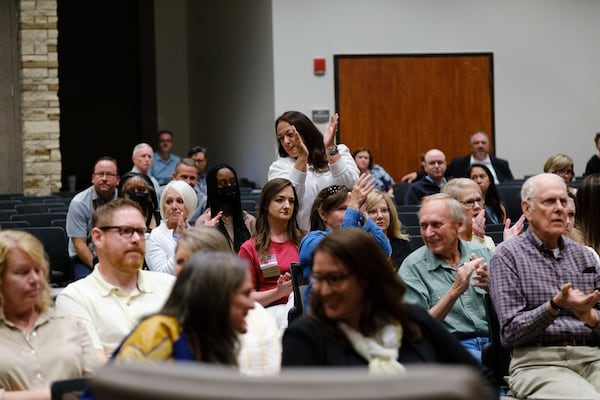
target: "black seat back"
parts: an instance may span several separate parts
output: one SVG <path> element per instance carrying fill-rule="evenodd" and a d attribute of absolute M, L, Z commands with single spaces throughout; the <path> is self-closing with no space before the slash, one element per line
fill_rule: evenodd
<path fill-rule="evenodd" d="M 303 275 L 302 269 L 299 263 L 291 263 L 290 267 L 290 271 L 292 282 L 293 291 L 294 299 L 294 303 L 293 307 L 289 310 L 288 315 L 288 323 L 290 323 L 297 318 L 303 315 L 305 309 L 304 304 L 304 292 L 309 283 Z"/>

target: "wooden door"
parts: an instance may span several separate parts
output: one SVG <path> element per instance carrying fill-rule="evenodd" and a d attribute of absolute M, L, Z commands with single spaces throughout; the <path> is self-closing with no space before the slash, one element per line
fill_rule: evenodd
<path fill-rule="evenodd" d="M 403 175 L 420 167 L 421 155 L 429 149 L 438 148 L 445 153 L 448 164 L 453 157 L 469 154 L 469 135 L 477 130 L 487 132 L 493 145 L 494 134 L 493 95 L 493 54 L 483 54 L 403 55 L 334 55 L 335 73 L 336 109 L 341 115 L 337 142 L 347 144 L 352 151 L 360 147 L 370 147 L 375 162 L 384 167 L 398 181 Z"/>

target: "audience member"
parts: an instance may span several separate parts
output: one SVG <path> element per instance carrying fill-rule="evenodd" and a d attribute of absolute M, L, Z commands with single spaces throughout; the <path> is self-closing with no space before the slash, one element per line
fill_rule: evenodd
<path fill-rule="evenodd" d="M 256 376 L 273 375 L 279 372 L 281 360 L 281 334 L 274 318 L 255 300 L 254 308 L 250 309 L 245 317 L 247 328 L 246 334 L 239 334 L 240 347 L 237 358 L 239 370 L 242 374 Z M 228 242 L 221 232 L 210 227 L 199 226 L 188 229 L 180 238 L 177 244 L 175 255 L 176 259 L 176 272 L 178 276 L 185 263 L 194 252 L 209 250 L 232 252 Z"/>
<path fill-rule="evenodd" d="M 401 373 L 413 365 L 434 363 L 466 365 L 482 371 L 483 382 L 490 387 L 490 396 L 499 392 L 491 373 L 480 366 L 477 362 L 443 326 L 419 307 L 405 304 L 402 300 L 405 288 L 402 282 L 394 276 L 393 268 L 386 254 L 382 252 L 372 236 L 358 229 L 341 229 L 325 237 L 315 248 L 313 270 L 310 275 L 313 286 L 313 295 L 311 299 L 311 316 L 295 320 L 284 333 L 282 363 L 284 367 L 306 367 L 351 366 L 368 367 L 369 373 Z"/>
<path fill-rule="evenodd" d="M 592 248 L 600 255 L 600 206 L 600 174 L 592 174 L 584 178 L 577 192 L 575 202 L 576 206 L 575 223 L 575 227 L 581 233 L 583 244 Z"/>
<path fill-rule="evenodd" d="M 594 173 L 600 173 L 600 156 L 599 158 L 600 150 L 600 132 L 596 134 L 594 140 L 598 153 L 592 156 L 589 160 L 586 165 L 586 170 L 585 168 L 584 176 L 590 175 Z"/>
<path fill-rule="evenodd" d="M 145 258 L 148 268 L 153 271 L 163 272 L 175 275 L 174 257 L 175 247 L 178 239 L 190 226 L 188 222 L 190 215 L 190 210 L 195 210 L 197 199 L 196 194 L 191 186 L 184 181 L 176 180 L 166 185 L 160 200 L 160 211 L 162 219 L 160 224 L 157 228 L 153 229 L 146 244 L 146 253 Z"/>
<path fill-rule="evenodd" d="M 122 176 L 119 185 L 118 191 L 119 197 L 129 199 L 137 203 L 140 207 L 148 229 L 150 231 L 159 225 L 161 220 L 157 195 L 150 179 L 147 175 L 130 171 Z"/>
<path fill-rule="evenodd" d="M 463 157 L 455 157 L 451 162 L 446 172 L 447 178 L 468 177 L 467 172 L 469 166 L 475 163 L 485 165 L 491 171 L 495 185 L 514 178 L 510 169 L 508 161 L 490 155 L 490 145 L 488 135 L 483 132 L 474 132 L 470 137 L 471 154 Z"/>
<path fill-rule="evenodd" d="M 485 224 L 496 224 L 505 223 L 507 217 L 508 217 L 505 204 L 500 200 L 500 196 L 490 170 L 484 164 L 472 164 L 467 170 L 467 176 L 477 184 L 481 190 L 482 196 L 484 198 L 485 210 Z"/>
<path fill-rule="evenodd" d="M 173 139 L 174 135 L 173 132 L 166 130 L 160 130 L 157 135 L 157 150 L 154 154 L 150 170 L 148 175 L 155 177 L 159 184 L 163 186 L 169 183 L 172 179 L 176 166 L 180 159 L 181 158 L 172 153 Z"/>
<path fill-rule="evenodd" d="M 462 206 L 463 213 L 465 214 L 465 223 L 459 234 L 459 239 L 469 242 L 476 242 L 484 245 L 492 251 L 495 249 L 495 244 L 492 238 L 485 235 L 485 214 L 484 210 L 485 204 L 479 186 L 472 180 L 468 178 L 453 178 L 442 188 L 441 192 L 446 194 L 458 201 Z"/>
<path fill-rule="evenodd" d="M 366 209 L 369 216 L 381 229 L 385 234 L 390 243 L 392 251 L 391 256 L 392 262 L 397 272 L 403 261 L 413 250 L 408 235 L 402 232 L 402 224 L 398 216 L 396 208 L 393 201 L 390 196 L 379 190 L 375 189 L 368 194 L 366 202 Z"/>
<path fill-rule="evenodd" d="M 553 173 L 559 175 L 564 181 L 567 186 L 567 189 L 575 194 L 577 189 L 569 187 L 571 184 L 575 175 L 574 168 L 574 164 L 572 158 L 565 154 L 554 154 L 548 158 L 544 165 L 543 169 L 544 173 Z"/>
<path fill-rule="evenodd" d="M 188 360 L 227 365 L 237 366 L 238 333 L 245 333 L 247 328 L 245 320 L 247 313 L 254 306 L 250 296 L 252 288 L 251 278 L 245 263 L 229 252 L 202 251 L 194 254 L 186 263 L 163 307 L 155 314 L 143 320 L 124 341 L 115 353 L 116 364 L 143 361 Z"/>
<path fill-rule="evenodd" d="M 366 148 L 359 148 L 353 152 L 353 157 L 359 170 L 359 173 L 365 173 L 369 172 L 375 181 L 375 189 L 385 192 L 394 198 L 394 191 L 393 186 L 395 183 L 392 177 L 379 165 L 374 163 L 370 149 L 365 147 Z"/>
<path fill-rule="evenodd" d="M 241 197 L 237 175 L 234 169 L 226 164 L 217 164 L 208 171 L 207 176 L 207 210 L 198 219 L 196 224 L 214 226 L 225 235 L 228 240 L 233 251 L 237 253 L 244 242 L 255 235 L 255 217 L 241 209 Z"/>
<path fill-rule="evenodd" d="M 310 212 L 311 206 L 320 191 L 325 188 L 334 185 L 352 187 L 357 179 L 359 174 L 357 166 L 348 149 L 345 145 L 335 145 L 335 138 L 338 122 L 338 114 L 334 114 L 324 134 L 323 135 L 307 116 L 297 111 L 287 111 L 277 118 L 275 123 L 279 157 L 271 164 L 268 174 L 268 180 L 275 178 L 285 178 L 291 181 L 297 193 L 300 203 L 300 209 L 298 215 L 298 224 L 303 231 L 308 231 L 310 226 Z"/>
<path fill-rule="evenodd" d="M 296 220 L 299 204 L 293 185 L 289 180 L 282 178 L 274 178 L 266 183 L 262 190 L 260 198 L 256 224 L 256 236 L 248 240 L 242 245 L 238 254 L 241 259 L 247 259 L 254 289 L 252 298 L 263 306 L 274 316 L 280 329 L 284 330 L 287 326 L 287 317 L 289 309 L 288 298 L 293 289 L 289 271 L 291 262 L 299 262 L 298 248 L 302 235 Z"/>
<path fill-rule="evenodd" d="M 159 182 L 150 174 L 150 170 L 152 165 L 153 155 L 153 149 L 149 144 L 145 143 L 140 143 L 134 147 L 132 157 L 133 167 L 131 172 L 136 172 L 148 176 L 152 182 L 152 185 L 156 194 L 157 198 L 160 198 L 161 190 Z"/>
<path fill-rule="evenodd" d="M 22 231 L 0 230 L 0 347 L 2 354 L 0 358 L 0 399 L 50 399 L 50 386 L 52 381 L 91 376 L 99 362 L 86 329 L 79 321 L 56 313 L 51 306 L 51 290 L 47 279 L 49 267 L 42 243 L 31 234 Z"/>
<path fill-rule="evenodd" d="M 480 361 L 481 350 L 489 341 L 484 296 L 490 286 L 487 265 L 491 255 L 490 249 L 481 244 L 460 240 L 459 235 L 465 224 L 465 216 L 461 204 L 447 194 L 441 193 L 425 198 L 419 212 L 421 235 L 425 245 L 411 253 L 404 261 L 398 273 L 407 286 L 403 301 L 419 305 L 428 310 L 432 317 L 443 322 L 447 329 L 458 338 L 465 347 Z"/>
<path fill-rule="evenodd" d="M 174 279 L 172 275 L 151 271 L 140 270 L 144 262 L 146 234 L 147 230 L 142 213 L 137 203 L 127 199 L 117 199 L 98 208 L 94 213 L 93 220 L 92 239 L 100 262 L 90 275 L 67 286 L 58 296 L 56 300 L 57 310 L 76 317 L 85 325 L 95 348 L 103 361 L 110 356 L 121 341 L 135 326 L 141 318 L 160 309 L 169 293 Z"/>
<path fill-rule="evenodd" d="M 512 350 L 508 381 L 511 390 L 517 398 L 564 399 L 600 399 L 600 378 L 597 371 L 600 360 L 600 315 L 594 307 L 600 299 L 600 266 L 594 255 L 583 246 L 563 236 L 566 225 L 567 190 L 564 181 L 554 174 L 540 174 L 528 179 L 523 185 L 521 193 L 523 212 L 529 222 L 529 229 L 523 234 L 498 246 L 491 259 L 491 296 L 498 316 L 502 345 Z"/>
<path fill-rule="evenodd" d="M 343 228 L 356 227 L 364 230 L 373 236 L 386 255 L 390 256 L 392 251 L 390 243 L 382 229 L 370 218 L 366 211 L 366 202 L 368 194 L 373 190 L 374 184 L 369 174 L 362 174 L 357 181 L 351 192 L 347 187 L 335 185 L 324 189 L 319 193 L 312 206 L 311 215 L 311 230 L 302 238 L 299 250 L 300 262 L 304 277 L 309 279 L 312 268 L 314 250 L 318 243 L 331 232 Z M 309 283 L 305 293 L 306 300 L 308 300 L 311 288 Z"/>
<path fill-rule="evenodd" d="M 441 188 L 446 182 L 444 175 L 446 171 L 446 159 L 444 153 L 437 149 L 431 149 L 425 153 L 424 160 L 424 167 L 426 175 L 420 180 L 412 183 L 408 188 L 405 194 L 404 204 L 411 205 L 417 205 L 421 203 L 423 197 L 438 193 L 439 193 Z"/>
<path fill-rule="evenodd" d="M 195 163 L 191 158 L 183 158 L 177 164 L 173 178 L 175 180 L 182 180 L 188 183 L 193 188 L 196 193 L 197 199 L 197 206 L 195 210 L 190 211 L 189 223 L 193 225 L 197 219 L 204 211 L 206 209 L 207 197 L 205 193 L 199 190 L 197 183 L 198 175 Z"/>
<path fill-rule="evenodd" d="M 206 175 L 207 175 L 206 169 L 207 163 L 207 151 L 204 147 L 198 146 L 194 146 L 188 153 L 188 157 L 194 161 L 197 170 L 198 176 L 196 186 L 196 191 L 203 193 L 207 195 Z"/>
<path fill-rule="evenodd" d="M 92 214 L 96 208 L 117 197 L 117 192 L 116 188 L 119 183 L 119 176 L 117 162 L 113 157 L 101 157 L 96 161 L 91 178 L 92 186 L 75 195 L 69 205 L 66 223 L 66 232 L 69 239 L 69 255 L 74 258 L 74 276 L 76 280 L 87 276 L 94 267 L 95 251 L 91 242 Z"/>

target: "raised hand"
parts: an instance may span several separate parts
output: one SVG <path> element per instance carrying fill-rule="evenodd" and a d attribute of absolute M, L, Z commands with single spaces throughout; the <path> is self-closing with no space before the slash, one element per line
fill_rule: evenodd
<path fill-rule="evenodd" d="M 524 226 L 525 217 L 526 216 L 522 215 L 521 216 L 517 222 L 511 227 L 510 226 L 511 222 L 510 218 L 507 218 L 505 224 L 505 228 L 503 232 L 503 240 L 505 241 L 514 237 L 518 236 L 521 232 Z"/>
<path fill-rule="evenodd" d="M 323 136 L 323 141 L 326 148 L 335 145 L 335 137 L 338 128 L 339 114 L 335 113 L 331 118 L 330 123 L 327 127 L 325 132 Z"/>
<path fill-rule="evenodd" d="M 368 194 L 373 190 L 375 183 L 374 179 L 371 177 L 370 173 L 362 173 L 359 177 L 351 191 L 349 199 L 348 207 L 358 210 L 362 212 L 361 208 L 365 205 Z"/>

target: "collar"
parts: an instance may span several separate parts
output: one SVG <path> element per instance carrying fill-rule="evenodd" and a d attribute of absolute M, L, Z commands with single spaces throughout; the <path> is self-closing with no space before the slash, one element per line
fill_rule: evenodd
<path fill-rule="evenodd" d="M 454 270 L 455 269 L 442 259 L 439 255 L 433 253 L 428 249 L 426 249 L 425 258 L 426 263 L 425 268 L 430 271 L 433 271 L 440 267 Z M 464 241 L 458 239 L 458 246 L 460 254 L 460 258 L 457 267 L 469 261 L 470 254 L 466 246 Z"/>
<path fill-rule="evenodd" d="M 41 312 L 38 316 L 35 323 L 34 328 L 35 329 L 44 324 L 48 322 L 49 320 L 57 317 L 55 310 L 50 307 L 45 312 Z M 0 323 L 2 323 L 10 328 L 15 329 L 19 329 L 12 322 L 5 319 L 4 311 L 0 308 Z"/>
<path fill-rule="evenodd" d="M 432 180 L 428 175 L 425 175 L 423 179 L 432 184 L 441 188 L 443 186 L 447 183 L 447 181 L 445 177 L 442 177 L 442 180 L 440 184 L 439 185 Z"/>
<path fill-rule="evenodd" d="M 489 154 L 482 160 L 478 160 L 473 157 L 473 155 L 470 156 L 470 165 L 475 164 L 473 163 L 478 163 L 486 165 L 491 165 L 491 160 Z"/>
<path fill-rule="evenodd" d="M 563 251 L 565 247 L 565 242 L 562 236 L 559 237 L 558 242 L 559 255 L 556 258 L 553 251 L 554 250 L 546 248 L 542 242 L 535 234 L 531 228 L 528 228 L 526 232 L 524 233 L 527 240 L 529 240 L 540 253 L 545 257 L 549 257 L 555 259 L 561 259 Z"/>
<path fill-rule="evenodd" d="M 90 275 L 90 279 L 92 279 L 99 293 L 103 297 L 107 297 L 113 292 L 122 296 L 126 296 L 125 292 L 118 286 L 110 283 L 106 281 L 100 272 L 100 268 L 96 266 Z M 153 289 L 150 280 L 144 279 L 144 275 L 140 269 L 138 272 L 137 287 L 138 293 L 152 293 Z"/>
<path fill-rule="evenodd" d="M 104 204 L 102 197 L 98 194 L 93 185 L 90 188 L 92 202 L 96 202 L 100 205 Z M 118 195 L 116 188 L 115 189 L 112 200 L 113 200 L 117 199 Z"/>

